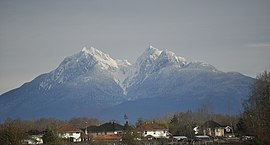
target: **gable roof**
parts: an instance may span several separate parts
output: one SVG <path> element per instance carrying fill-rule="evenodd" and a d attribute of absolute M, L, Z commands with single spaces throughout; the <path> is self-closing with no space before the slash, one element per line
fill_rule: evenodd
<path fill-rule="evenodd" d="M 138 127 L 137 130 L 142 131 L 158 130 L 166 130 L 167 128 L 158 124 L 150 123 L 148 124 L 143 124 Z"/>
<path fill-rule="evenodd" d="M 83 132 L 81 130 L 76 128 L 73 126 L 69 124 L 65 124 L 59 127 L 59 132 Z"/>
<path fill-rule="evenodd" d="M 202 128 L 217 128 L 222 127 L 220 124 L 212 120 L 208 121 L 206 121 L 202 126 Z"/>
<path fill-rule="evenodd" d="M 117 123 L 113 122 L 107 122 L 109 123 L 105 123 L 99 126 L 91 126 L 87 127 L 87 131 L 90 132 L 107 132 L 122 131 L 124 128 L 125 127 Z"/>

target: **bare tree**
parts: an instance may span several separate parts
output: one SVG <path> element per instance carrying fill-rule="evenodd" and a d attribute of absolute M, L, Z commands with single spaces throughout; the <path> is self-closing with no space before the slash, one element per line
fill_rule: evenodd
<path fill-rule="evenodd" d="M 257 78 L 251 88 L 251 90 L 249 98 L 244 102 L 244 106 L 243 119 L 248 132 L 254 135 L 258 140 L 258 144 L 270 144 L 270 134 L 268 133 L 270 129 L 270 77 L 270 73 L 266 71 L 264 71 L 264 72 L 258 75 Z"/>
<path fill-rule="evenodd" d="M 20 123 L 19 123 L 15 121 L 7 121 L 9 122 L 5 122 L 5 124 L 1 125 L 0 128 L 0 144 L 3 145 L 22 145 L 22 142 L 26 135 L 24 130 Z"/>

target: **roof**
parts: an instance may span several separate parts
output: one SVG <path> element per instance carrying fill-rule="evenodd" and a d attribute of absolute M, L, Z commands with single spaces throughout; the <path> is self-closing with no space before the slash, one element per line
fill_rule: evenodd
<path fill-rule="evenodd" d="M 220 124 L 212 120 L 205 122 L 202 126 L 202 128 L 217 128 L 222 127 Z"/>
<path fill-rule="evenodd" d="M 122 131 L 124 128 L 125 127 L 115 122 L 107 122 L 109 123 L 105 123 L 99 126 L 91 126 L 87 127 L 87 131 L 90 132 L 107 132 Z"/>
<path fill-rule="evenodd" d="M 140 125 L 137 129 L 140 131 L 144 131 L 155 130 L 166 130 L 167 128 L 158 124 L 155 124 L 151 123 L 149 124 L 144 124 Z"/>
<path fill-rule="evenodd" d="M 59 127 L 59 132 L 83 132 L 81 130 L 76 128 L 73 126 L 69 124 L 65 124 Z"/>

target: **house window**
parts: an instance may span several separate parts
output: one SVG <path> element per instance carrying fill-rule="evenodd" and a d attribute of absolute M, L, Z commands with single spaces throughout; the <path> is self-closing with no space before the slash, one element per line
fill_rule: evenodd
<path fill-rule="evenodd" d="M 147 134 L 147 131 L 145 131 L 144 134 Z"/>
<path fill-rule="evenodd" d="M 155 130 L 153 134 L 156 134 L 156 132 Z"/>
<path fill-rule="evenodd" d="M 69 136 L 72 136 L 73 133 L 69 133 Z"/>

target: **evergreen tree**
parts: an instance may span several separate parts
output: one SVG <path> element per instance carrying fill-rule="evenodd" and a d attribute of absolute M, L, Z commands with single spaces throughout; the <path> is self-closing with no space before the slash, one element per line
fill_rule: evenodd
<path fill-rule="evenodd" d="M 45 132 L 44 136 L 43 134 L 43 142 L 47 145 L 65 145 L 65 143 L 63 139 L 59 138 L 55 130 L 47 129 Z"/>
<path fill-rule="evenodd" d="M 137 136 L 137 133 L 133 127 L 128 124 L 128 122 L 126 122 L 124 126 L 124 132 L 122 138 L 124 144 L 129 145 L 138 145 L 138 141 L 136 140 Z"/>

